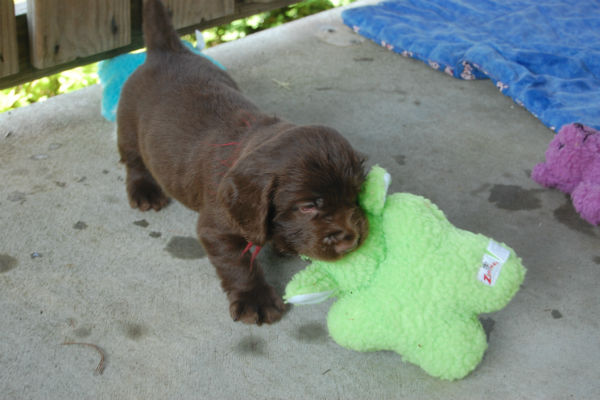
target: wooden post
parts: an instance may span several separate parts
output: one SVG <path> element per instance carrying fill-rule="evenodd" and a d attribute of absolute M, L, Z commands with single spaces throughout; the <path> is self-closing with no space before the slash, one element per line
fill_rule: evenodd
<path fill-rule="evenodd" d="M 200 23 L 204 21 L 208 21 L 232 14 L 235 12 L 235 0 L 162 0 L 172 14 L 173 25 L 177 29 Z"/>
<path fill-rule="evenodd" d="M 16 29 L 16 20 L 13 0 L 0 0 L 0 77 L 14 74 L 19 71 L 18 62 L 19 62 Z"/>
<path fill-rule="evenodd" d="M 141 29 L 142 0 L 27 0 L 27 3 L 18 3 L 14 7 L 17 11 L 16 22 L 12 18 L 13 12 L 7 12 L 8 7 L 13 10 L 13 0 L 0 0 L 0 49 L 4 61 L 0 61 L 0 89 L 9 87 L 58 72 L 123 54 L 143 47 L 143 39 Z M 294 3 L 299 0 L 163 0 L 173 13 L 174 24 L 180 34 L 193 33 L 194 29 L 203 29 L 223 24 L 261 12 L 283 7 Z M 11 29 L 5 22 L 16 24 L 16 34 L 17 48 L 7 45 Z M 17 65 L 4 63 L 13 63 L 17 60 Z"/>
<path fill-rule="evenodd" d="M 130 17 L 130 0 L 27 0 L 28 10 L 27 14 L 30 42 L 31 62 L 33 66 L 40 69 L 45 68 L 127 45 L 131 40 Z"/>

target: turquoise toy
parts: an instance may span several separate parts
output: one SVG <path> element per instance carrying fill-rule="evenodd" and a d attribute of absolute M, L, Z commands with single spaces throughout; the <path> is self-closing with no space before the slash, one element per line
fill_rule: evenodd
<path fill-rule="evenodd" d="M 103 117 L 110 121 L 115 121 L 118 102 L 123 85 L 128 78 L 135 70 L 140 65 L 146 60 L 146 52 L 140 52 L 124 54 L 99 63 L 98 72 L 98 76 L 103 90 L 101 106 L 101 113 Z M 225 67 L 212 58 L 202 53 L 189 42 L 182 40 L 182 43 L 188 47 L 193 52 L 207 58 L 224 71 Z"/>

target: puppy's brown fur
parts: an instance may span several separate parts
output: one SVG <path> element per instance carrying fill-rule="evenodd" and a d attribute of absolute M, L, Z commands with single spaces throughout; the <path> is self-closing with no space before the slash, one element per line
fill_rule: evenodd
<path fill-rule="evenodd" d="M 359 245 L 367 233 L 366 221 L 356 201 L 364 176 L 363 161 L 341 135 L 332 129 L 320 126 L 298 126 L 264 114 L 242 94 L 230 76 L 202 57 L 189 52 L 181 43 L 160 0 L 147 0 L 144 5 L 144 31 L 147 48 L 147 61 L 136 70 L 123 87 L 117 115 L 119 152 L 127 170 L 127 191 L 131 206 L 141 210 L 162 209 L 172 197 L 200 214 L 197 227 L 198 236 L 218 274 L 230 301 L 230 312 L 233 318 L 248 323 L 271 323 L 280 319 L 285 308 L 280 296 L 267 283 L 254 257 L 261 246 L 269 241 L 278 252 L 307 255 L 314 258 L 334 260 Z"/>

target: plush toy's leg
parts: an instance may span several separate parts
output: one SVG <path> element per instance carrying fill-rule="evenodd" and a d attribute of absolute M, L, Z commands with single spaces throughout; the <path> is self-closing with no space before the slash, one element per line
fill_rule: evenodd
<path fill-rule="evenodd" d="M 464 320 L 460 318 L 449 318 L 453 323 L 445 325 L 444 321 L 427 321 L 428 327 L 424 330 L 423 321 L 404 318 L 410 315 L 419 316 L 415 311 L 405 310 L 400 314 L 391 315 L 388 308 L 375 304 L 374 308 L 366 309 L 365 304 L 373 303 L 372 295 L 369 302 L 360 296 L 353 296 L 349 298 L 344 298 L 333 305 L 328 316 L 328 326 L 331 337 L 341 346 L 359 351 L 393 350 L 402 355 L 403 360 L 419 366 L 432 376 L 452 380 L 462 378 L 468 374 L 479 364 L 487 347 L 486 336 L 478 320 Z"/>
<path fill-rule="evenodd" d="M 386 313 L 386 309 L 369 297 L 369 292 L 358 295 L 349 296 L 341 299 L 334 303 L 329 312 L 327 321 L 330 335 L 337 343 L 344 347 L 359 351 L 392 350 L 396 337 L 394 324 L 387 323 L 389 317 Z M 374 307 L 365 307 L 371 303 Z"/>
<path fill-rule="evenodd" d="M 600 224 L 600 185 L 591 183 L 580 183 L 571 195 L 574 207 L 581 216 L 590 223 L 594 225 Z"/>
<path fill-rule="evenodd" d="M 126 184 L 129 201 L 132 208 L 138 208 L 142 211 L 153 209 L 157 211 L 167 205 L 169 200 L 145 166 L 139 151 L 136 128 L 134 123 L 128 118 L 119 116 L 117 123 L 118 146 L 122 162 L 126 165 Z"/>
<path fill-rule="evenodd" d="M 487 347 L 486 335 L 477 319 L 469 320 L 463 320 L 459 318 L 453 318 L 451 324 L 444 325 L 442 321 L 431 326 L 428 333 L 423 332 L 416 342 L 411 342 L 412 348 L 404 350 L 403 356 L 404 360 L 418 365 L 430 375 L 450 380 L 461 379 L 471 372 L 480 362 Z M 402 332 L 397 333 L 400 337 Z"/>

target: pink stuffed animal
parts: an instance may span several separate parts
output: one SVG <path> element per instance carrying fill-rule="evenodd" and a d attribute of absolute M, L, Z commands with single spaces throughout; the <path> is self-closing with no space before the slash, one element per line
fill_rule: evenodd
<path fill-rule="evenodd" d="M 538 164 L 532 172 L 532 178 L 537 182 L 547 187 L 553 187 L 570 194 L 575 208 L 582 218 L 594 225 L 600 224 L 600 132 L 577 123 L 564 126 L 550 143 L 546 153 L 546 162 Z"/>

